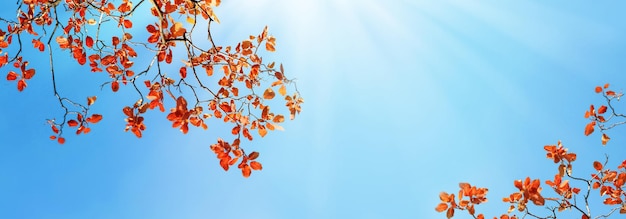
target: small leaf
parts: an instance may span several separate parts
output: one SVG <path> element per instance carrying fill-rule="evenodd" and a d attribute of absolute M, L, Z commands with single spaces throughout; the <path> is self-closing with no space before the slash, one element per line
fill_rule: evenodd
<path fill-rule="evenodd" d="M 448 209 L 448 205 L 445 203 L 439 203 L 435 209 L 438 212 L 442 212 Z"/>
<path fill-rule="evenodd" d="M 281 86 L 278 91 L 281 96 L 285 96 L 286 94 L 286 88 L 284 84 L 282 85 Z"/>
<path fill-rule="evenodd" d="M 246 164 L 242 167 L 242 173 L 245 178 L 248 178 L 250 176 L 251 172 L 250 166 Z"/>
<path fill-rule="evenodd" d="M 69 127 L 74 127 L 78 125 L 78 122 L 75 120 L 69 120 L 67 124 L 68 124 Z"/>
<path fill-rule="evenodd" d="M 260 163 L 256 161 L 251 161 L 250 163 L 250 167 L 254 170 L 262 170 L 262 166 L 261 163 Z"/>
<path fill-rule="evenodd" d="M 65 142 L 65 138 L 61 137 L 60 136 L 57 140 L 59 144 L 64 144 Z"/>
<path fill-rule="evenodd" d="M 273 99 L 275 97 L 275 93 L 274 92 L 271 88 L 267 88 L 264 93 L 263 96 L 264 99 Z"/>
<path fill-rule="evenodd" d="M 594 169 L 598 170 L 596 171 L 601 171 L 603 169 L 603 165 L 599 162 L 598 161 L 594 161 L 593 165 Z"/>
<path fill-rule="evenodd" d="M 263 128 L 259 128 L 258 131 L 259 135 L 262 137 L 264 137 L 267 133 L 267 129 Z"/>
<path fill-rule="evenodd" d="M 253 152 L 248 155 L 248 159 L 251 160 L 256 160 L 254 159 L 258 158 L 259 154 L 260 153 L 255 151 Z"/>
<path fill-rule="evenodd" d="M 111 85 L 112 90 L 113 92 L 117 92 L 119 89 L 119 83 L 117 81 L 113 81 Z"/>
<path fill-rule="evenodd" d="M 598 93 L 602 92 L 602 87 L 598 86 L 596 87 L 595 88 L 595 92 Z"/>
<path fill-rule="evenodd" d="M 20 92 L 23 91 L 23 90 L 27 85 L 24 78 L 23 78 L 19 80 L 17 84 L 17 88 Z"/>
<path fill-rule="evenodd" d="M 93 39 L 91 38 L 93 37 L 87 36 L 85 39 L 85 43 L 87 47 L 92 48 L 94 43 Z"/>
<path fill-rule="evenodd" d="M 181 67 L 179 71 L 181 78 L 184 78 L 182 79 L 186 78 L 187 74 L 187 70 L 186 67 Z"/>
<path fill-rule="evenodd" d="M 86 119 L 87 122 L 94 123 L 94 124 L 102 120 L 102 115 L 98 114 L 93 114 L 92 116 Z"/>
<path fill-rule="evenodd" d="M 606 145 L 609 140 L 610 140 L 609 136 L 603 133 L 601 138 L 602 144 L 602 145 Z"/>
<path fill-rule="evenodd" d="M 607 106 L 602 105 L 598 110 L 598 112 L 597 110 L 598 114 L 602 114 L 606 112 L 607 110 Z"/>
<path fill-rule="evenodd" d="M 16 73 L 12 71 L 10 71 L 7 75 L 7 80 L 11 81 L 16 80 L 19 75 Z"/>
<path fill-rule="evenodd" d="M 591 122 L 587 124 L 585 128 L 585 133 L 583 133 L 587 136 L 593 133 L 594 131 L 595 122 Z"/>
<path fill-rule="evenodd" d="M 88 97 L 87 100 L 88 106 L 92 105 L 94 102 L 95 104 L 95 102 L 97 98 L 96 96 L 90 96 L 92 97 Z"/>

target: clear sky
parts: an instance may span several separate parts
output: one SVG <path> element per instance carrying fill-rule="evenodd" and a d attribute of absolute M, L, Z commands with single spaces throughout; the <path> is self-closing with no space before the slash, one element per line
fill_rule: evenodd
<path fill-rule="evenodd" d="M 598 133 L 584 137 L 584 112 L 591 103 L 602 104 L 601 97 L 593 93 L 594 86 L 610 82 L 617 91 L 625 88 L 626 27 L 623 1 L 497 1 L 397 0 L 391 1 L 351 0 L 228 0 L 216 10 L 222 23 L 213 29 L 218 44 L 234 44 L 252 34 L 258 34 L 266 24 L 277 39 L 277 52 L 265 57 L 284 63 L 287 76 L 297 78 L 298 87 L 305 100 L 303 111 L 297 119 L 283 124 L 285 130 L 245 143 L 247 147 L 260 151 L 264 169 L 245 180 L 237 170 L 224 172 L 209 147 L 219 135 L 228 136 L 214 122 L 208 131 L 192 131 L 185 136 L 171 127 L 164 114 L 153 113 L 147 118 L 148 128 L 141 140 L 124 131 L 122 107 L 133 102 L 132 98 L 99 89 L 98 84 L 107 80 L 106 76 L 90 73 L 88 69 L 59 64 L 58 74 L 61 93 L 78 98 L 97 94 L 98 100 L 92 109 L 105 115 L 87 136 L 67 136 L 67 144 L 59 145 L 49 140 L 50 130 L 44 119 L 61 117 L 46 70 L 39 70 L 24 92 L 17 92 L 14 82 L 0 81 L 0 138 L 0 218 L 314 218 L 446 218 L 434 211 L 440 191 L 456 192 L 459 182 L 469 182 L 481 187 L 489 187 L 489 202 L 476 209 L 490 217 L 504 213 L 508 206 L 500 202 L 502 197 L 515 191 L 513 180 L 527 177 L 552 179 L 557 169 L 545 156 L 543 146 L 561 141 L 580 157 L 574 172 L 587 177 L 593 161 L 609 154 L 613 168 L 624 159 L 626 143 L 621 129 L 613 130 L 613 139 L 607 147 L 601 147 Z M 2 17 L 14 11 L 4 8 Z M 0 75 L 5 75 L 9 68 L 1 68 Z M 87 79 L 93 82 L 90 86 L 83 85 Z M 47 60 L 34 65 L 47 66 Z M 33 51 L 28 43 L 27 55 Z M 545 194 L 552 194 L 544 185 Z M 458 218 L 470 218 L 462 213 Z"/>

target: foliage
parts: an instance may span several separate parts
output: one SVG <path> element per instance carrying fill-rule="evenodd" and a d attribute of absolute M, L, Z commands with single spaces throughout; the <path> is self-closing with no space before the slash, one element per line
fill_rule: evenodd
<path fill-rule="evenodd" d="M 580 213 L 582 219 L 597 218 L 608 218 L 614 213 L 626 214 L 626 159 L 614 169 L 607 168 L 608 154 L 604 162 L 594 161 L 592 165 L 596 172 L 590 174 L 590 178 L 579 177 L 572 175 L 573 163 L 577 157 L 575 153 L 570 152 L 559 142 L 555 145 L 546 145 L 543 149 L 547 152 L 546 157 L 558 165 L 557 172 L 553 179 L 545 180 L 545 185 L 555 192 L 552 197 L 542 193 L 541 180 L 528 178 L 513 181 L 517 190 L 501 200 L 511 205 L 505 214 L 500 215 L 500 219 L 510 219 L 524 218 L 528 216 L 542 219 L 557 218 L 563 210 L 573 210 Z M 602 145 L 606 145 L 610 139 L 605 131 L 622 124 L 626 123 L 626 121 L 615 121 L 626 118 L 624 114 L 617 113 L 611 102 L 615 100 L 619 101 L 623 94 L 608 90 L 609 84 L 595 88 L 595 93 L 601 93 L 608 105 L 602 105 L 596 110 L 593 104 L 587 112 L 584 117 L 591 121 L 585 126 L 584 134 L 588 136 L 593 133 L 596 126 L 602 133 L 601 140 Z M 474 218 L 485 218 L 483 213 L 476 214 L 475 206 L 487 201 L 486 194 L 489 189 L 476 187 L 466 183 L 459 183 L 460 189 L 458 195 L 441 192 L 439 196 L 441 202 L 434 209 L 439 212 L 446 212 L 447 218 L 451 218 L 455 215 L 455 211 L 466 211 Z M 610 211 L 597 214 L 592 215 L 590 208 L 590 197 L 592 190 L 605 200 L 601 203 L 610 207 Z M 529 208 L 529 204 L 536 206 L 547 206 L 548 213 L 544 216 Z M 570 180 L 580 182 L 585 188 L 580 188 L 570 185 Z M 511 213 L 516 210 L 522 213 L 521 217 Z M 551 204 L 546 204 L 547 200 Z"/>
<path fill-rule="evenodd" d="M 91 131 L 90 126 L 104 119 L 101 114 L 91 113 L 90 106 L 96 102 L 96 96 L 86 97 L 86 104 L 62 96 L 57 88 L 55 76 L 55 58 L 58 52 L 69 55 L 78 64 L 76 69 L 88 69 L 80 66 L 87 65 L 91 72 L 101 72 L 110 78 L 101 85 L 116 93 L 125 86 L 138 94 L 138 101 L 122 108 L 122 113 L 127 117 L 125 130 L 140 138 L 147 127 L 143 114 L 150 110 L 165 112 L 165 105 L 173 104 L 166 117 L 173 127 L 186 134 L 191 126 L 206 130 L 210 119 L 232 125 L 231 133 L 235 136 L 231 143 L 220 138 L 210 148 L 217 155 L 224 170 L 237 163 L 244 176 L 248 177 L 252 170 L 262 170 L 262 165 L 257 160 L 258 152 L 246 153 L 240 145 L 241 137 L 253 141 L 253 130 L 263 137 L 270 131 L 283 128 L 277 125 L 285 120 L 285 116 L 270 110 L 269 102 L 279 94 L 284 101 L 292 120 L 300 112 L 303 101 L 293 80 L 286 78 L 283 66 L 265 62 L 258 53 L 260 48 L 273 53 L 276 48 L 276 38 L 270 35 L 266 26 L 259 35 L 249 37 L 234 46 L 220 46 L 215 43 L 211 34 L 211 24 L 219 21 L 213 9 L 220 5 L 220 0 L 94 0 L 17 0 L 15 18 L 0 16 L 0 21 L 6 24 L 6 29 L 0 28 L 0 68 L 10 68 L 5 79 L 15 82 L 19 92 L 27 89 L 28 83 L 36 73 L 36 69 L 29 67 L 28 57 L 22 56 L 25 50 L 31 50 L 48 53 L 50 69 L 55 96 L 64 112 L 61 120 L 48 120 L 53 133 L 49 138 L 61 144 L 65 143 L 64 130 L 75 129 L 75 134 L 86 134 Z M 143 27 L 136 26 L 137 17 L 151 22 Z M 165 67 L 178 70 L 175 75 L 166 75 Z M 206 40 L 194 40 L 202 33 L 207 33 Z M 145 38 L 133 37 L 138 34 L 149 36 Z M 295 91 L 291 94 L 287 93 L 288 88 Z M 33 50 L 25 44 L 32 43 Z M 183 60 L 179 64 L 172 60 Z"/>

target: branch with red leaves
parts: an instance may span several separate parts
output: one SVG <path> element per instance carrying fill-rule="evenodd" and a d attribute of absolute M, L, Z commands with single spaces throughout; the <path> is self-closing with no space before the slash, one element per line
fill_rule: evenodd
<path fill-rule="evenodd" d="M 105 74 L 109 79 L 103 82 L 101 87 L 110 86 L 111 92 L 117 92 L 129 84 L 138 95 L 138 100 L 130 105 L 121 107 L 126 119 L 126 130 L 140 138 L 147 127 L 143 114 L 154 109 L 164 113 L 168 104 L 174 104 L 165 117 L 177 129 L 186 134 L 191 126 L 207 130 L 209 120 L 231 124 L 234 138 L 231 144 L 219 138 L 218 143 L 211 146 L 225 171 L 239 160 L 239 167 L 246 178 L 254 170 L 261 170 L 261 165 L 257 160 L 258 152 L 247 153 L 239 145 L 242 137 L 252 142 L 254 129 L 262 138 L 271 130 L 283 130 L 278 124 L 283 122 L 285 116 L 270 109 L 270 105 L 279 104 L 274 98 L 280 94 L 292 120 L 301 112 L 302 98 L 293 79 L 287 79 L 282 63 L 277 68 L 274 62 L 264 62 L 259 53 L 259 48 L 264 47 L 266 52 L 275 52 L 276 39 L 268 33 L 267 27 L 258 35 L 248 37 L 233 47 L 216 45 L 211 35 L 211 22 L 220 22 L 212 9 L 220 5 L 220 0 L 149 0 L 150 5 L 143 4 L 145 0 L 138 0 L 135 5 L 131 0 L 21 0 L 17 2 L 15 20 L 1 15 L 0 23 L 6 23 L 6 29 L 0 28 L 0 69 L 10 64 L 17 70 L 9 70 L 6 77 L 8 81 L 16 81 L 20 93 L 28 87 L 27 81 L 33 79 L 36 69 L 28 67 L 25 55 L 24 38 L 29 38 L 35 51 L 41 52 L 48 51 L 53 92 L 64 112 L 61 121 L 52 119 L 48 121 L 53 131 L 51 138 L 62 144 L 66 141 L 62 130 L 76 127 L 76 134 L 88 134 L 91 130 L 89 125 L 99 122 L 104 116 L 90 113 L 89 108 L 96 100 L 95 96 L 87 97 L 86 104 L 65 98 L 58 89 L 55 68 L 58 50 L 70 57 L 79 69 L 88 64 L 86 71 Z M 196 30 L 206 24 L 209 47 L 192 39 Z M 153 18 L 153 22 L 142 28 L 135 27 L 133 15 L 145 19 Z M 133 36 L 140 32 L 148 33 L 147 39 L 137 39 Z M 140 67 L 136 60 L 152 60 L 146 65 Z M 177 74 L 166 74 L 166 69 L 178 69 Z M 172 60 L 182 60 L 178 64 Z"/>

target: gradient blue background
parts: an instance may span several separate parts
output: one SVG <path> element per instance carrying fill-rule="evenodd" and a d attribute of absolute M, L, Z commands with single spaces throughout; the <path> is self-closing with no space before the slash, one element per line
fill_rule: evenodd
<path fill-rule="evenodd" d="M 217 44 L 232 45 L 269 25 L 271 34 L 277 37 L 277 52 L 264 56 L 284 64 L 287 76 L 297 78 L 299 90 L 305 98 L 302 115 L 284 124 L 285 130 L 245 143 L 245 147 L 260 151 L 264 169 L 245 180 L 237 170 L 224 172 L 209 147 L 220 136 L 230 135 L 214 121 L 207 132 L 193 129 L 187 136 L 172 128 L 162 113 L 148 113 L 147 129 L 142 140 L 123 132 L 124 124 L 121 108 L 137 100 L 127 86 L 117 95 L 98 87 L 108 77 L 61 61 L 57 63 L 57 79 L 62 95 L 79 99 L 97 94 L 98 100 L 91 110 L 104 114 L 104 120 L 93 127 L 91 134 L 75 137 L 68 131 L 66 144 L 60 145 L 48 139 L 51 130 L 44 120 L 61 116 L 46 70 L 39 70 L 24 92 L 17 92 L 14 82 L 0 80 L 0 218 L 446 218 L 434 211 L 440 191 L 456 192 L 460 181 L 490 188 L 489 202 L 476 209 L 490 218 L 505 212 L 508 206 L 499 200 L 514 191 L 513 180 L 527 177 L 552 179 L 557 169 L 545 156 L 543 146 L 561 141 L 579 156 L 573 173 L 587 178 L 591 172 L 591 162 L 609 153 L 612 168 L 624 159 L 626 145 L 621 128 L 608 133 L 614 138 L 607 147 L 601 147 L 599 134 L 584 137 L 584 111 L 592 104 L 602 104 L 602 98 L 593 92 L 594 86 L 610 82 L 618 92 L 625 88 L 626 26 L 623 1 L 451 1 L 298 0 L 229 0 L 216 10 L 222 24 L 212 26 Z M 145 34 L 140 22 L 153 23 L 136 16 L 136 38 Z M 3 17 L 12 15 L 15 9 L 8 7 L 2 10 Z M 45 69 L 49 62 L 43 59 L 32 63 Z M 596 205 L 593 209 L 594 217 L 607 209 Z M 28 40 L 25 54 L 34 54 Z M 4 76 L 10 67 L 4 67 L 0 74 Z M 463 212 L 456 218 L 470 218 Z M 545 185 L 544 193 L 554 195 Z M 592 200 L 600 200 L 595 192 Z"/>

